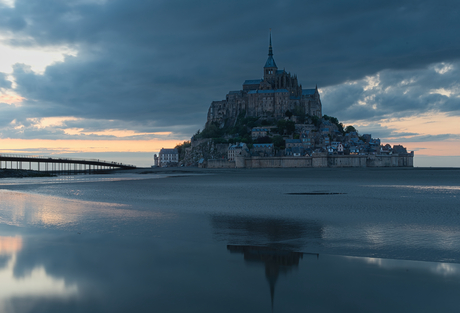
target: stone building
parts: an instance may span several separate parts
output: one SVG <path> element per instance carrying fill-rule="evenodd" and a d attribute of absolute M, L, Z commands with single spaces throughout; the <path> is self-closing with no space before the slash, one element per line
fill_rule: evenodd
<path fill-rule="evenodd" d="M 177 149 L 168 149 L 162 148 L 159 153 L 158 158 L 155 154 L 154 158 L 155 162 L 155 166 L 165 167 L 168 166 L 173 166 L 178 164 L 179 160 L 179 155 Z"/>
<path fill-rule="evenodd" d="M 236 156 L 241 155 L 246 156 L 247 154 L 247 147 L 245 143 L 238 143 L 234 145 L 229 145 L 228 149 L 228 153 L 227 157 L 229 161 L 234 161 Z"/>
<path fill-rule="evenodd" d="M 260 137 L 264 137 L 268 135 L 269 130 L 267 128 L 253 127 L 251 131 L 251 135 L 252 139 L 255 139 Z"/>
<path fill-rule="evenodd" d="M 270 36 L 268 58 L 264 66 L 263 79 L 258 79 L 246 80 L 243 84 L 243 89 L 238 91 L 230 91 L 227 95 L 225 100 L 217 101 L 213 101 L 208 111 L 207 120 L 207 124 L 216 123 L 220 126 L 233 126 L 240 114 L 244 112 L 245 117 L 274 118 L 277 119 L 284 118 L 287 111 L 295 112 L 299 112 L 313 116 L 322 117 L 322 106 L 319 93 L 317 87 L 313 89 L 303 89 L 299 83 L 296 75 L 292 75 L 284 70 L 279 70 L 273 57 L 273 52 L 271 38 L 271 33 Z"/>

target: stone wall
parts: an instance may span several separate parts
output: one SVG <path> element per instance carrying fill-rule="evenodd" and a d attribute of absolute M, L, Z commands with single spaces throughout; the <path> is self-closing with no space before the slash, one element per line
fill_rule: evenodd
<path fill-rule="evenodd" d="M 245 158 L 244 166 L 248 168 L 282 168 L 303 167 L 312 167 L 312 162 L 311 157 L 253 157 L 251 158 Z"/>
<path fill-rule="evenodd" d="M 231 167 L 242 168 L 284 168 L 307 167 L 391 167 L 413 167 L 413 153 L 409 154 L 401 155 L 373 155 L 369 156 L 365 155 L 332 155 L 318 154 L 311 157 L 251 157 L 237 156 Z M 224 165 L 217 166 L 217 162 L 212 168 L 225 167 Z"/>
<path fill-rule="evenodd" d="M 211 159 L 207 160 L 207 167 L 210 168 L 235 168 L 235 161 L 229 161 L 225 159 Z"/>
<path fill-rule="evenodd" d="M 413 161 L 414 153 L 413 152 L 406 154 L 380 155 L 376 155 L 368 156 L 366 162 L 366 167 L 413 167 Z"/>
<path fill-rule="evenodd" d="M 327 159 L 327 166 L 330 167 L 366 167 L 367 165 L 366 160 L 368 156 L 362 155 L 336 155 L 332 156 L 328 156 Z"/>

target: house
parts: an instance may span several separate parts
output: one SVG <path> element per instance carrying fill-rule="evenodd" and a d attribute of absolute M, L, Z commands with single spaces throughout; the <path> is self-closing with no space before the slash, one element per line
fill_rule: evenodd
<path fill-rule="evenodd" d="M 302 147 L 302 143 L 301 139 L 287 139 L 286 138 L 285 143 L 286 148 L 301 147 Z"/>
<path fill-rule="evenodd" d="M 255 139 L 261 137 L 266 137 L 268 134 L 269 130 L 266 128 L 253 128 L 251 131 L 251 135 L 252 139 Z"/>
<path fill-rule="evenodd" d="M 394 145 L 393 148 L 393 152 L 397 154 L 407 154 L 407 149 L 401 145 Z"/>
<path fill-rule="evenodd" d="M 179 160 L 179 155 L 177 149 L 168 149 L 162 148 L 159 153 L 158 160 L 158 166 L 163 167 L 171 166 L 175 166 L 178 164 Z"/>
<path fill-rule="evenodd" d="M 337 145 L 337 151 L 339 154 L 343 154 L 344 152 L 344 148 L 343 144 L 339 142 Z"/>
<path fill-rule="evenodd" d="M 253 144 L 253 149 L 252 147 L 253 154 L 263 156 L 273 156 L 274 152 L 274 145 L 271 143 L 267 143 L 265 144 Z"/>
<path fill-rule="evenodd" d="M 300 139 L 303 147 L 306 148 L 310 147 L 312 145 L 312 141 L 314 144 L 314 140 L 310 137 L 310 133 L 309 131 L 305 131 L 300 134 Z"/>
<path fill-rule="evenodd" d="M 237 143 L 237 144 L 229 146 L 227 155 L 229 161 L 234 161 L 236 156 L 239 155 L 245 155 L 247 152 L 247 147 L 245 143 Z"/>
<path fill-rule="evenodd" d="M 305 153 L 305 151 L 303 147 L 295 146 L 294 147 L 286 148 L 285 151 L 285 155 L 288 156 L 303 156 Z"/>

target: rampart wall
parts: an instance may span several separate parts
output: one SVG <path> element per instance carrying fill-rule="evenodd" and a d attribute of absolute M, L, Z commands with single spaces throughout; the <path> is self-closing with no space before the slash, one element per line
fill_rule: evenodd
<path fill-rule="evenodd" d="M 319 155 L 309 157 L 249 157 L 237 156 L 234 162 L 228 161 L 229 165 L 223 165 L 212 164 L 213 168 L 221 167 L 252 168 L 284 168 L 307 167 L 392 167 L 413 167 L 413 153 L 409 154 L 399 155 Z"/>
<path fill-rule="evenodd" d="M 210 168 L 236 168 L 235 161 L 230 161 L 223 159 L 208 159 L 207 162 L 207 167 Z"/>

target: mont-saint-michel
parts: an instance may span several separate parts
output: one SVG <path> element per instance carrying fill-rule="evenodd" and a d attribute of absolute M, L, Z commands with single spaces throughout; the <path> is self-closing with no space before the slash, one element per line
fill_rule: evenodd
<path fill-rule="evenodd" d="M 211 168 L 256 168 L 279 167 L 412 167 L 414 154 L 401 145 L 382 144 L 379 138 L 373 138 L 371 134 L 361 134 L 352 126 L 345 126 L 335 117 L 323 115 L 323 108 L 318 87 L 306 89 L 300 84 L 296 75 L 278 67 L 274 58 L 271 35 L 270 33 L 268 57 L 263 68 L 263 78 L 245 80 L 240 90 L 230 91 L 223 100 L 212 102 L 209 108 L 204 129 L 196 133 L 189 142 L 185 142 L 174 149 L 162 149 L 155 161 L 156 166 L 197 166 Z"/>

